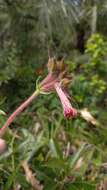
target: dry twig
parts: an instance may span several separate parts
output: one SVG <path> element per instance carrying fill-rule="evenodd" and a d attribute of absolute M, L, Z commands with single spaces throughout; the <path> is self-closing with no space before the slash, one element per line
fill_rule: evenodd
<path fill-rule="evenodd" d="M 82 109 L 78 111 L 82 118 L 88 122 L 89 123 L 90 123 L 95 126 L 99 126 L 100 124 L 92 115 L 88 110 L 89 109 L 85 108 L 83 109 Z"/>
<path fill-rule="evenodd" d="M 30 168 L 29 167 L 28 163 L 25 161 L 23 161 L 21 165 L 22 165 L 23 168 L 25 173 L 26 179 L 31 185 L 34 189 L 35 190 L 43 190 L 43 186 L 41 185 L 40 184 L 40 183 L 34 176 Z"/>

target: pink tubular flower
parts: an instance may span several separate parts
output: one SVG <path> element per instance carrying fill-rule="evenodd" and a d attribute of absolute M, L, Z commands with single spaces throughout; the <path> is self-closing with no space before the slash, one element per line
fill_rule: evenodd
<path fill-rule="evenodd" d="M 66 71 L 63 60 L 59 61 L 54 60 L 53 58 L 49 58 L 48 65 L 48 69 L 49 73 L 46 78 L 42 81 L 40 85 L 41 85 L 41 88 L 43 92 L 48 92 L 53 90 L 57 90 L 56 91 L 61 101 L 63 109 L 64 115 L 66 118 L 75 117 L 77 114 L 77 110 L 72 107 L 70 102 L 67 96 L 66 92 L 63 91 L 61 87 L 63 87 L 67 85 L 69 81 L 69 79 L 64 77 L 68 77 L 66 75 Z"/>
<path fill-rule="evenodd" d="M 38 86 L 37 90 L 20 105 L 9 117 L 5 123 L 0 130 L 0 136 L 1 138 L 4 134 L 8 126 L 13 122 L 14 118 L 24 110 L 40 93 L 46 93 L 51 91 L 56 90 L 57 93 L 61 101 L 63 108 L 64 116 L 67 118 L 73 117 L 77 115 L 77 111 L 71 105 L 67 97 L 67 94 L 61 89 L 66 87 L 69 81 L 69 79 L 66 73 L 66 67 L 65 67 L 63 59 L 59 61 L 53 58 L 49 58 L 48 63 L 48 69 L 49 73 L 48 74 L 45 78 Z M 0 138 L 0 150 L 2 153 L 2 147 L 4 148 L 3 142 Z"/>
<path fill-rule="evenodd" d="M 54 86 L 55 86 L 56 91 L 61 101 L 63 108 L 64 116 L 67 118 L 74 117 L 78 114 L 77 113 L 76 109 L 75 109 L 72 107 L 70 102 L 66 95 L 61 88 L 61 86 L 57 81 Z"/>

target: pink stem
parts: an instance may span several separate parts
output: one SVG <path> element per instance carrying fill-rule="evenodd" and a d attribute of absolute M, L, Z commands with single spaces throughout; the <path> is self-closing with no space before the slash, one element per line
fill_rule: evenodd
<path fill-rule="evenodd" d="M 3 126 L 0 130 L 0 137 L 3 136 L 7 128 L 12 122 L 16 116 L 24 110 L 33 100 L 39 93 L 38 89 L 37 91 L 36 91 L 25 101 L 12 113 Z"/>

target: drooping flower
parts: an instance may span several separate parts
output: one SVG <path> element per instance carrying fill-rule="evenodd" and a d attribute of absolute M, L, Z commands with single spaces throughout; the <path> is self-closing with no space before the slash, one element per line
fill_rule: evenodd
<path fill-rule="evenodd" d="M 64 88 L 66 87 L 69 81 L 69 77 L 67 75 L 67 69 L 64 64 L 64 60 L 63 59 L 59 61 L 54 58 L 49 58 L 48 63 L 48 74 L 42 82 L 40 82 L 39 87 L 37 87 L 36 91 L 21 104 L 9 117 L 5 123 L 0 130 L 0 136 L 1 138 L 4 134 L 8 126 L 13 122 L 14 118 L 24 110 L 40 93 L 46 93 L 51 91 L 56 90 L 61 101 L 63 108 L 64 115 L 67 119 L 68 118 L 76 116 L 77 112 L 71 105 Z"/>
<path fill-rule="evenodd" d="M 62 89 L 67 86 L 69 82 L 69 77 L 68 79 L 66 69 L 64 64 L 64 60 L 58 61 L 52 58 L 49 58 L 48 65 L 48 69 L 49 73 L 46 78 L 42 81 L 40 85 L 41 85 L 41 87 L 42 91 L 47 92 L 52 90 L 56 90 L 57 93 L 61 101 L 63 109 L 64 116 L 67 118 L 74 117 L 78 114 L 77 113 L 76 109 L 73 108 L 67 96 L 67 94 L 65 90 Z"/>
<path fill-rule="evenodd" d="M 61 88 L 61 87 L 60 83 L 56 82 L 54 86 L 55 86 L 56 91 L 61 101 L 63 109 L 64 116 L 67 118 L 74 117 L 78 114 L 77 113 L 76 109 L 73 108 L 68 98 L 67 97 L 67 96 Z"/>

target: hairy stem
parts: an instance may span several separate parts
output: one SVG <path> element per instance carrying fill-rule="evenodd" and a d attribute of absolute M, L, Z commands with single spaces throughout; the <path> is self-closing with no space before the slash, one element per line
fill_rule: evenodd
<path fill-rule="evenodd" d="M 0 130 L 0 136 L 1 138 L 4 134 L 8 126 L 13 122 L 14 118 L 24 110 L 39 94 L 40 92 L 41 91 L 37 90 L 25 101 L 12 113 L 3 126 Z"/>

